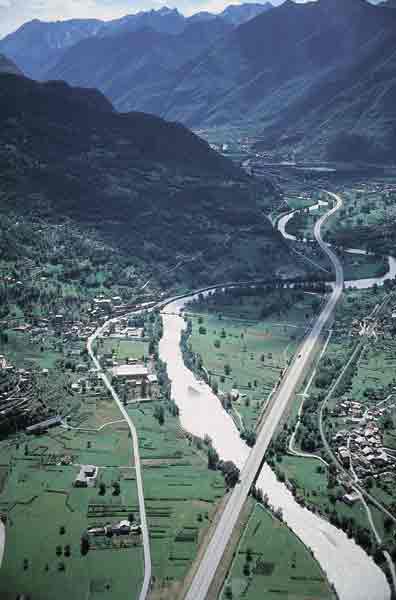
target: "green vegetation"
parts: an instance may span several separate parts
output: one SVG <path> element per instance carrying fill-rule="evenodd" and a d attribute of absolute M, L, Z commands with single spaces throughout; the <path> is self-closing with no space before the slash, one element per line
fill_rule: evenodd
<path fill-rule="evenodd" d="M 13 600 L 18 592 L 45 600 L 52 600 L 54 588 L 59 598 L 85 598 L 88 590 L 95 594 L 101 592 L 103 598 L 122 597 L 132 590 L 137 596 L 143 576 L 142 548 L 139 540 L 125 542 L 119 550 L 119 540 L 104 538 L 104 545 L 96 549 L 97 543 L 83 557 L 80 548 L 82 535 L 87 528 L 103 522 L 104 518 L 92 510 L 95 504 L 106 506 L 106 518 L 113 523 L 132 511 L 138 515 L 137 491 L 132 471 L 118 467 L 130 464 L 131 445 L 124 425 L 116 429 L 108 428 L 103 435 L 54 429 L 41 436 L 19 436 L 1 443 L 2 468 L 6 475 L 0 497 L 0 509 L 7 519 L 7 542 L 0 583 L 0 596 L 6 600 Z M 96 488 L 77 488 L 73 486 L 80 464 L 101 464 Z M 84 427 L 94 426 L 96 420 L 92 403 L 86 401 Z M 120 494 L 116 496 L 111 493 L 110 486 L 115 481 L 119 482 Z M 102 481 L 108 483 L 108 489 L 104 496 L 99 495 Z M 99 407 L 107 400 L 97 400 Z"/>
<path fill-rule="evenodd" d="M 89 591 L 92 597 L 115 599 L 138 594 L 143 574 L 142 550 L 140 536 L 87 536 L 86 530 L 129 518 L 139 521 L 139 510 L 130 434 L 114 401 L 90 366 L 83 342 L 63 335 L 63 328 L 58 335 L 35 338 L 30 331 L 10 333 L 0 349 L 16 364 L 28 366 L 30 409 L 36 405 L 36 420 L 60 412 L 68 426 L 53 428 L 38 436 L 22 433 L 23 423 L 19 422 L 17 435 L 5 437 L 0 443 L 2 459 L 0 469 L 0 511 L 6 519 L 7 541 L 0 585 L 0 597 L 10 600 L 18 593 L 38 595 L 45 600 L 52 598 L 53 582 L 61 587 L 60 598 L 74 594 L 77 600 L 83 600 Z M 160 389 L 156 401 L 132 404 L 127 407 L 138 429 L 153 565 L 154 587 L 170 597 L 181 585 L 197 553 L 198 548 L 225 491 L 225 479 L 220 471 L 208 469 L 208 451 L 201 441 L 186 436 L 180 427 L 177 407 L 170 398 L 165 366 L 156 359 L 157 343 L 163 327 L 157 314 L 130 319 L 130 327 L 141 327 L 144 335 L 139 339 L 109 337 L 98 340 L 98 353 L 122 362 L 127 358 L 143 358 L 156 366 Z M 98 466 L 99 470 L 94 487 L 82 488 L 73 486 L 82 464 Z M 0 377 L 0 391 L 11 390 L 18 380 L 18 372 L 14 369 Z M 42 372 L 43 356 L 47 359 L 48 372 Z M 73 577 L 78 577 L 78 585 L 73 586 Z"/>
<path fill-rule="evenodd" d="M 284 370 L 295 351 L 310 321 L 320 306 L 321 299 L 320 295 L 305 293 L 300 290 L 269 290 L 257 289 L 251 290 L 231 290 L 224 293 L 216 293 L 190 306 L 188 317 L 192 324 L 191 335 L 187 342 L 194 369 L 202 365 L 206 371 L 213 389 L 219 394 L 226 408 L 230 410 L 237 425 L 245 435 L 255 430 L 260 415 L 272 391 L 277 384 Z M 205 377 L 205 371 L 199 374 Z"/>
<path fill-rule="evenodd" d="M 396 195 L 394 179 L 389 178 L 369 183 L 365 182 L 359 183 L 354 188 L 348 187 L 342 192 L 344 205 L 340 212 L 339 219 L 335 219 L 328 223 L 328 238 L 334 241 L 337 245 L 347 248 L 359 248 L 378 255 L 395 255 L 396 251 L 395 242 L 396 216 Z"/>
<path fill-rule="evenodd" d="M 295 450 L 313 454 L 312 459 L 288 455 L 288 443 L 297 421 L 294 411 L 269 452 L 269 460 L 280 479 L 288 481 L 298 502 L 319 512 L 345 531 L 374 556 L 376 561 L 386 570 L 383 554 L 378 546 L 368 521 L 366 511 L 359 500 L 349 501 L 346 495 L 351 493 L 350 485 L 338 467 L 332 463 L 319 432 L 319 411 L 329 390 L 341 373 L 342 377 L 323 411 L 323 423 L 324 433 L 333 453 L 347 471 L 351 464 L 362 486 L 396 516 L 394 461 L 390 455 L 384 460 L 384 450 L 395 436 L 395 406 L 393 394 L 396 382 L 395 363 L 394 285 L 388 282 L 385 287 L 359 291 L 355 290 L 346 291 L 337 309 L 331 340 L 319 365 L 308 396 L 305 400 L 302 417 L 295 439 Z M 383 541 L 383 546 L 396 556 L 394 540 L 394 522 L 372 506 L 373 517 Z M 321 456 L 331 464 L 328 468 L 313 456 Z M 349 444 L 350 459 L 345 459 L 345 450 Z M 355 359 L 344 369 L 353 354 Z M 301 402 L 301 396 L 296 396 L 296 404 Z"/>
<path fill-rule="evenodd" d="M 260 600 L 264 597 L 269 600 L 278 600 L 280 596 L 301 600 L 312 597 L 318 600 L 333 600 L 336 596 L 331 590 L 322 571 L 310 552 L 284 524 L 261 505 L 255 505 L 246 530 L 243 536 L 229 576 L 226 582 L 221 598 L 225 600 L 232 599 Z"/>
<path fill-rule="evenodd" d="M 224 479 L 220 472 L 208 470 L 206 454 L 200 441 L 192 439 L 181 430 L 178 418 L 172 412 L 172 405 L 166 402 L 163 426 L 155 417 L 155 406 L 146 403 L 140 407 L 136 406 L 129 407 L 129 412 L 139 432 L 140 452 L 143 465 L 143 472 L 146 507 L 149 524 L 151 549 L 156 587 L 165 593 L 168 587 L 181 583 L 197 553 L 198 546 L 213 517 L 218 500 L 223 497 L 225 490 Z"/>

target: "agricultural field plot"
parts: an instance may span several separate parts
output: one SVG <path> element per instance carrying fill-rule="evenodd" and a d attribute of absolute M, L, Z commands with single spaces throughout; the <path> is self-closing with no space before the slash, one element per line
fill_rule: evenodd
<path fill-rule="evenodd" d="M 21 368 L 32 369 L 51 369 L 56 367 L 57 361 L 63 359 L 62 346 L 58 338 L 51 337 L 41 340 L 33 340 L 28 334 L 11 330 L 5 330 L 3 335 L 0 339 L 0 354 L 6 355 L 10 363 L 14 364 Z M 4 343 L 4 333 L 8 342 Z"/>
<path fill-rule="evenodd" d="M 345 252 L 339 249 L 337 253 L 344 267 L 344 275 L 346 280 L 354 280 L 364 278 L 378 277 L 383 275 L 389 270 L 387 259 L 373 254 L 353 254 Z M 289 221 L 286 227 L 287 234 L 294 235 L 298 240 L 313 241 L 313 236 L 314 226 L 319 217 L 323 215 L 328 209 L 328 207 L 321 208 L 311 211 L 307 210 L 294 214 L 293 218 Z M 327 231 L 329 239 L 332 237 L 333 230 L 344 226 L 344 224 L 340 224 L 338 219 L 330 219 L 333 229 Z M 366 249 L 365 245 L 357 244 L 356 248 L 364 250 Z M 350 248 L 355 246 L 351 245 L 345 247 Z M 343 208 L 340 212 L 345 211 Z"/>
<path fill-rule="evenodd" d="M 53 600 L 55 588 L 58 599 L 66 599 L 72 596 L 78 600 L 84 600 L 88 597 L 103 600 L 122 598 L 129 594 L 138 595 L 143 576 L 143 554 L 140 540 L 122 541 L 115 537 L 105 544 L 93 543 L 85 556 L 81 551 L 81 536 L 87 528 L 116 522 L 132 513 L 138 517 L 137 488 L 132 469 L 99 469 L 95 487 L 78 488 L 73 485 L 80 468 L 78 464 L 90 458 L 94 465 L 98 454 L 84 456 L 85 452 L 72 441 L 70 432 L 62 433 L 54 429 L 51 434 L 10 441 L 1 442 L 2 470 L 7 472 L 0 495 L 0 510 L 6 517 L 6 547 L 0 582 L 0 596 L 6 600 L 14 600 L 17 595 L 23 593 L 46 600 Z M 67 457 L 73 464 L 61 464 L 61 459 Z M 119 485 L 119 492 L 112 487 L 116 481 Z M 101 512 L 97 510 L 98 505 L 102 507 Z"/>
<path fill-rule="evenodd" d="M 179 425 L 178 419 L 167 410 L 162 426 L 154 416 L 156 407 L 145 403 L 140 407 L 135 406 L 127 408 L 138 429 L 142 463 L 147 516 L 149 525 L 151 550 L 156 589 L 162 598 L 174 598 L 175 590 L 179 588 L 197 553 L 199 545 L 212 519 L 218 503 L 225 493 L 224 479 L 220 472 L 208 470 L 206 453 L 200 445 L 186 439 Z"/>
<path fill-rule="evenodd" d="M 291 196 L 292 195 L 286 195 L 285 200 L 290 208 L 294 210 L 297 209 L 309 208 L 309 207 L 314 205 L 317 201 L 316 199 L 303 196 L 304 197 L 299 197 L 295 195 Z"/>
<path fill-rule="evenodd" d="M 262 409 L 281 376 L 282 372 L 295 352 L 306 330 L 320 303 L 320 296 L 287 290 L 281 291 L 264 291 L 262 295 L 237 297 L 225 295 L 223 299 L 210 298 L 206 301 L 189 307 L 189 318 L 192 323 L 192 333 L 189 340 L 191 351 L 200 355 L 203 365 L 210 375 L 211 384 L 223 394 L 227 394 L 234 390 L 238 390 L 239 398 L 231 404 L 237 425 L 248 430 L 254 430 Z"/>
<path fill-rule="evenodd" d="M 98 351 L 99 355 L 113 355 L 114 360 L 122 362 L 128 358 L 139 359 L 147 358 L 148 356 L 149 343 L 145 341 L 132 339 L 122 339 L 110 337 L 100 340 L 100 345 Z"/>
<path fill-rule="evenodd" d="M 234 599 L 257 600 L 277 600 L 281 597 L 297 600 L 305 600 L 310 597 L 319 600 L 335 600 L 335 595 L 331 590 L 324 574 L 309 551 L 288 528 L 285 524 L 274 517 L 260 505 L 256 505 L 254 508 L 222 594 L 222 600 Z"/>
<path fill-rule="evenodd" d="M 329 237 L 339 245 L 346 247 L 352 247 L 366 249 L 378 255 L 394 255 L 396 251 L 394 240 L 394 232 L 396 224 L 396 194 L 390 179 L 368 186 L 364 184 L 352 189 L 346 189 L 342 191 L 344 205 L 339 214 L 340 218 L 329 221 L 325 226 Z"/>
<path fill-rule="evenodd" d="M 387 273 L 389 269 L 389 264 L 387 259 L 382 257 L 371 254 L 354 254 L 337 250 L 337 253 L 341 261 L 344 268 L 344 277 L 346 281 L 350 281 L 368 278 L 381 277 Z"/>
<path fill-rule="evenodd" d="M 383 185 L 383 190 L 378 189 L 375 191 L 360 189 L 349 189 L 343 192 L 344 205 L 340 212 L 340 217 L 342 218 L 343 228 L 355 227 L 381 224 L 389 219 L 396 220 L 396 192 L 388 193 L 385 189 L 386 185 Z M 338 229 L 335 224 L 329 222 L 330 229 Z"/>
<path fill-rule="evenodd" d="M 367 514 L 360 502 L 350 507 L 341 501 L 344 492 L 342 486 L 329 484 L 330 480 L 328 470 L 324 464 L 313 458 L 307 458 L 285 455 L 277 465 L 276 469 L 279 477 L 290 482 L 295 491 L 295 496 L 298 502 L 303 505 L 308 505 L 325 518 L 338 525 L 343 523 L 346 528 L 368 528 Z"/>
<path fill-rule="evenodd" d="M 313 210 L 306 209 L 301 212 L 296 212 L 293 217 L 287 224 L 286 229 L 287 233 L 294 236 L 299 240 L 308 240 L 306 241 L 314 240 L 314 226 L 317 220 L 329 210 L 329 206 L 324 206 Z"/>
<path fill-rule="evenodd" d="M 396 340 L 387 340 L 379 339 L 368 345 L 366 349 L 362 354 L 358 363 L 356 372 L 353 378 L 350 394 L 354 399 L 364 403 L 368 406 L 375 406 L 382 401 L 384 406 L 392 404 L 396 402 L 396 395 L 392 403 L 392 396 L 387 403 L 386 398 L 391 395 L 396 385 Z"/>

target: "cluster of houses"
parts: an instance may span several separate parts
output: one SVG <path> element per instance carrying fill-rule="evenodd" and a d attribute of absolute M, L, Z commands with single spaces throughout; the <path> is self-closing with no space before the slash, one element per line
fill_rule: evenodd
<path fill-rule="evenodd" d="M 388 454 L 383 445 L 382 435 L 378 426 L 373 422 L 368 422 L 350 431 L 346 430 L 339 431 L 333 438 L 337 446 L 337 454 L 339 459 L 346 468 L 352 467 L 358 477 L 362 478 L 396 467 L 396 461 L 394 457 Z"/>
<path fill-rule="evenodd" d="M 106 297 L 101 295 L 93 299 L 91 306 L 88 310 L 91 318 L 100 322 L 103 322 L 108 319 L 110 315 L 117 316 L 124 314 L 130 310 L 143 310 L 148 308 L 154 304 L 154 301 L 145 302 L 145 303 L 137 305 L 128 303 L 123 303 L 121 296 Z"/>
<path fill-rule="evenodd" d="M 128 391 L 128 395 L 134 399 L 139 398 L 144 398 L 157 399 L 159 396 L 159 388 L 157 376 L 141 361 L 134 359 L 130 359 L 127 363 L 113 366 L 111 370 L 112 377 Z"/>
<path fill-rule="evenodd" d="M 337 407 L 333 411 L 333 415 L 339 417 L 344 417 L 346 423 L 355 424 L 360 424 L 362 420 L 366 420 L 365 413 L 366 409 L 363 404 L 359 402 L 351 400 L 346 399 L 342 402 L 337 404 Z"/>
<path fill-rule="evenodd" d="M 126 520 L 122 520 L 114 524 L 107 524 L 102 527 L 94 527 L 87 530 L 87 534 L 94 536 L 110 536 L 114 535 L 118 536 L 123 535 L 141 535 L 141 528 L 140 524 Z"/>

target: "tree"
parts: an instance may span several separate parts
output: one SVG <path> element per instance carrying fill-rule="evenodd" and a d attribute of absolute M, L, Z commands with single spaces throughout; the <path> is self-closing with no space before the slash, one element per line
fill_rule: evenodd
<path fill-rule="evenodd" d="M 101 482 L 99 486 L 99 495 L 104 496 L 106 492 L 106 486 L 104 482 Z"/>
<path fill-rule="evenodd" d="M 210 445 L 208 448 L 208 468 L 211 470 L 216 470 L 219 462 L 219 456 L 216 450 Z"/>
<path fill-rule="evenodd" d="M 65 526 L 61 525 L 63 526 L 60 526 L 59 531 L 60 535 L 64 535 L 66 531 Z"/>
<path fill-rule="evenodd" d="M 384 528 L 387 533 L 391 530 L 393 525 L 393 521 L 389 516 L 385 516 L 384 521 Z"/>
<path fill-rule="evenodd" d="M 228 487 L 232 488 L 238 483 L 239 479 L 240 471 L 232 461 L 226 461 L 221 464 L 221 469 L 225 478 L 226 483 Z"/>
<path fill-rule="evenodd" d="M 89 537 L 87 532 L 84 532 L 81 538 L 81 555 L 84 556 L 88 553 L 90 546 L 90 542 Z"/>
<path fill-rule="evenodd" d="M 233 596 L 232 588 L 231 585 L 227 585 L 225 589 L 225 596 L 228 600 L 232 600 Z"/>
<path fill-rule="evenodd" d="M 120 490 L 120 485 L 118 481 L 117 481 L 113 483 L 113 495 L 115 496 L 119 496 L 120 494 L 121 488 Z"/>
<path fill-rule="evenodd" d="M 155 407 L 154 412 L 154 416 L 158 421 L 158 422 L 161 426 L 164 424 L 165 418 L 165 413 L 162 404 L 157 404 Z"/>

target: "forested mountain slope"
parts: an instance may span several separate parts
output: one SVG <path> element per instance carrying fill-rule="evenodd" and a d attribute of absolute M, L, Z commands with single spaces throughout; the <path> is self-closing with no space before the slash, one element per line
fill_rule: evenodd
<path fill-rule="evenodd" d="M 129 256 L 150 265 L 158 277 L 179 262 L 186 265 L 174 275 L 195 283 L 222 278 L 245 278 L 255 276 L 270 276 L 279 270 L 288 271 L 294 268 L 284 244 L 265 217 L 270 205 L 278 200 L 270 184 L 256 183 L 183 126 L 143 113 L 118 114 L 100 92 L 70 87 L 60 82 L 41 84 L 25 78 L 11 75 L 0 75 L 0 160 L 2 184 L 2 211 L 54 222 L 67 218 L 88 230 L 93 230 L 124 257 Z"/>

